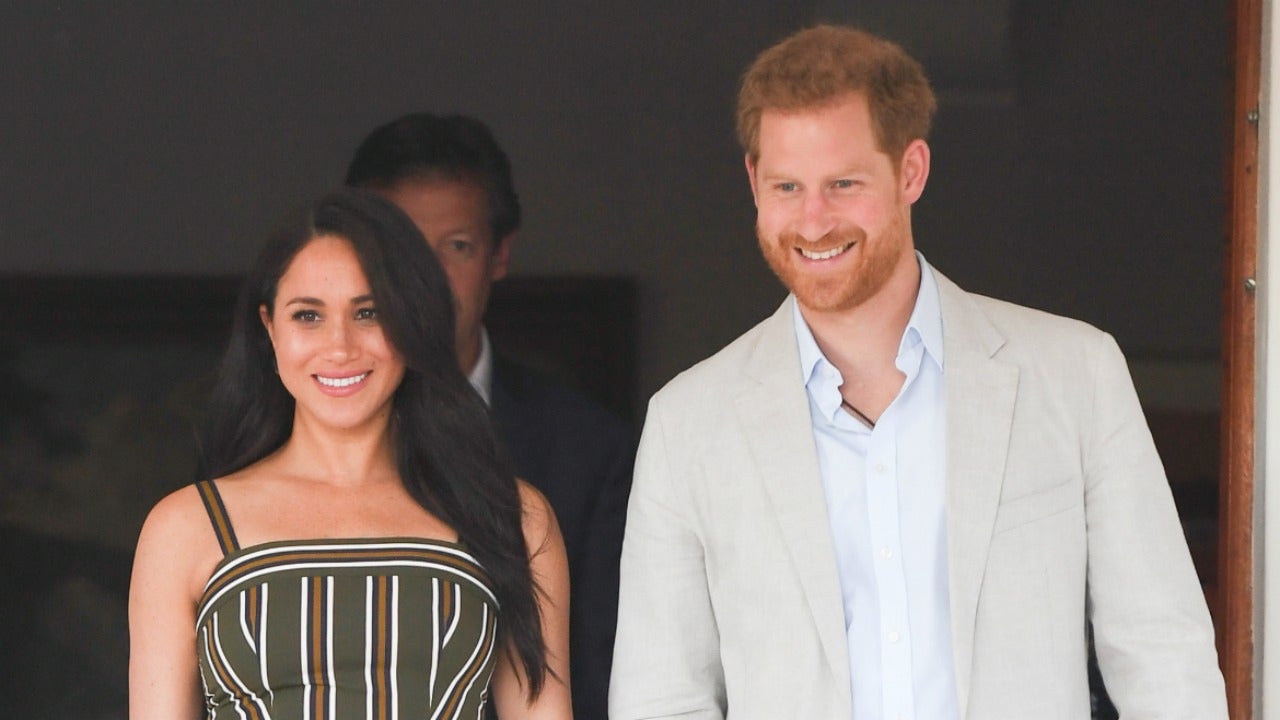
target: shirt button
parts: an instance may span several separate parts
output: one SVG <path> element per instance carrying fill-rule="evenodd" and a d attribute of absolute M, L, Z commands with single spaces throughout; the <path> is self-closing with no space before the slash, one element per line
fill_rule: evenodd
<path fill-rule="evenodd" d="M 888 547 L 883 547 L 880 552 L 882 557 L 886 559 L 891 559 L 894 554 L 892 549 Z"/>
<path fill-rule="evenodd" d="M 885 465 L 882 463 L 877 463 L 875 466 L 875 472 L 883 474 L 885 471 Z"/>
<path fill-rule="evenodd" d="M 890 643 L 897 643 L 900 638 L 899 633 L 895 631 L 890 631 L 887 636 Z"/>

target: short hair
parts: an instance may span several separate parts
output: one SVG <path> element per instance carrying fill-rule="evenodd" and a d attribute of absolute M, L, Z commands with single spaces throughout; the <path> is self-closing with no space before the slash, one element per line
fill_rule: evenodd
<path fill-rule="evenodd" d="M 431 180 L 439 178 L 476 183 L 487 194 L 489 225 L 495 243 L 517 230 L 521 221 L 521 208 L 512 177 L 509 159 L 487 126 L 477 118 L 461 115 L 438 116 L 428 113 L 412 113 L 374 129 L 360 144 L 348 168 L 345 181 L 347 185 L 375 189 L 387 189 L 405 181 Z"/>
<path fill-rule="evenodd" d="M 898 45 L 856 28 L 827 25 L 819 25 L 794 34 L 760 54 L 744 75 L 738 98 L 737 133 L 741 145 L 753 162 L 759 159 L 759 136 L 761 116 L 766 109 L 788 112 L 820 108 L 851 92 L 863 93 L 867 100 L 878 148 L 896 159 L 914 139 L 927 139 L 936 109 L 936 100 L 921 66 Z"/>

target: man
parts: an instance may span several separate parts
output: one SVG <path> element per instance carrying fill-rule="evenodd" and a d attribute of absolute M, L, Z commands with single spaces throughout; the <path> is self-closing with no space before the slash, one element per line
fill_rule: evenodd
<path fill-rule="evenodd" d="M 576 718 L 605 718 L 616 611 L 618 563 L 634 454 L 632 435 L 620 420 L 578 392 L 555 383 L 493 352 L 482 323 L 492 284 L 506 275 L 512 246 L 520 223 L 520 208 L 507 157 L 485 125 L 472 117 L 443 116 L 410 114 L 374 130 L 358 148 L 347 172 L 347 184 L 376 189 L 401 207 L 412 218 L 442 262 L 456 299 L 458 361 L 490 406 L 497 432 L 519 475 L 544 492 L 556 513 L 566 543 L 571 573 L 571 684 Z"/>
<path fill-rule="evenodd" d="M 966 293 L 933 269 L 914 248 L 910 209 L 924 190 L 931 163 L 926 139 L 936 103 L 920 67 L 897 46 L 857 30 L 825 26 L 800 32 L 762 54 L 745 75 L 739 98 L 738 129 L 758 214 L 757 233 L 764 257 L 792 294 L 772 317 L 670 383 L 651 400 L 636 467 L 626 533 L 611 705 L 611 718 L 823 718 L 951 720 L 1089 718 L 1086 628 L 1092 622 L 1101 670 L 1121 717 L 1226 719 L 1225 696 L 1209 618 L 1162 470 L 1119 350 L 1108 335 L 1078 322 Z"/>

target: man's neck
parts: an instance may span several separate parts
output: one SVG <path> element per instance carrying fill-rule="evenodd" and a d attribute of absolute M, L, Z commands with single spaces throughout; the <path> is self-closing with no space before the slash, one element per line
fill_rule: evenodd
<path fill-rule="evenodd" d="M 478 341 L 475 353 L 471 357 L 471 364 L 462 364 L 463 370 L 469 381 L 487 404 L 492 403 L 492 388 L 493 360 L 492 349 L 489 345 L 486 331 L 482 326 L 477 334 Z"/>
<path fill-rule="evenodd" d="M 878 398 L 895 394 L 902 380 L 895 363 L 902 337 L 915 306 L 920 284 L 920 265 L 913 253 L 877 293 L 856 307 L 835 311 L 817 311 L 800 304 L 800 311 L 825 358 L 838 369 L 845 381 L 847 391 L 856 396 L 869 394 Z M 882 404 L 877 400 L 870 400 L 873 405 Z"/>

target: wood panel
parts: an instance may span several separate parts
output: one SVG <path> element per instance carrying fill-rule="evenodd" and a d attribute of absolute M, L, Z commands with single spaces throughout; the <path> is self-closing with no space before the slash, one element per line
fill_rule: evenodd
<path fill-rule="evenodd" d="M 1231 140 L 1227 182 L 1228 209 L 1223 313 L 1222 456 L 1220 492 L 1218 612 L 1216 620 L 1220 661 L 1226 682 L 1231 718 L 1242 720 L 1254 717 L 1254 559 L 1253 546 L 1256 313 L 1255 291 L 1258 219 L 1258 120 L 1260 89 L 1262 0 L 1233 0 L 1231 7 L 1233 92 L 1230 127 Z"/>

